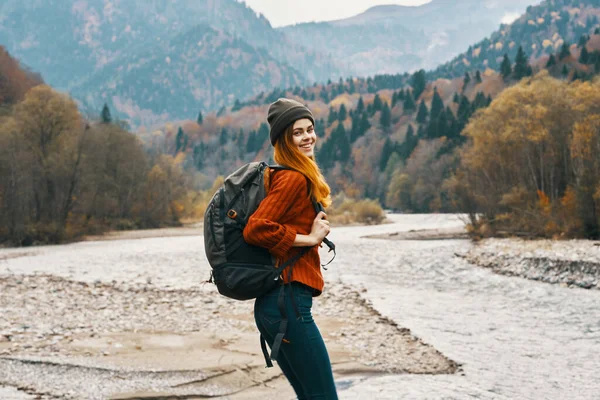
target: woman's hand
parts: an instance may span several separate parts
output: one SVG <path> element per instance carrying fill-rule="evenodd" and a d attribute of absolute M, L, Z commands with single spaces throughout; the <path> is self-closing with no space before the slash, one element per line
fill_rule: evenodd
<path fill-rule="evenodd" d="M 310 235 L 315 241 L 315 245 L 319 245 L 328 234 L 329 234 L 330 230 L 330 224 L 328 220 L 327 221 L 327 216 L 325 212 L 321 211 L 317 215 L 313 223 Z"/>

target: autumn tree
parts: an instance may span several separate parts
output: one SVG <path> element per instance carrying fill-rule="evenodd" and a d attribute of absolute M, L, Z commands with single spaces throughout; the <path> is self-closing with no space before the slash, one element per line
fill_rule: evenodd
<path fill-rule="evenodd" d="M 461 151 L 461 171 L 465 182 L 461 185 L 471 188 L 484 221 L 495 229 L 538 235 L 551 235 L 563 233 L 577 236 L 598 237 L 597 187 L 600 182 L 598 153 L 598 143 L 600 123 L 596 117 L 600 111 L 600 81 L 569 83 L 552 78 L 547 72 L 541 72 L 528 83 L 522 83 L 507 89 L 486 109 L 477 113 L 463 132 L 469 139 L 468 145 Z"/>

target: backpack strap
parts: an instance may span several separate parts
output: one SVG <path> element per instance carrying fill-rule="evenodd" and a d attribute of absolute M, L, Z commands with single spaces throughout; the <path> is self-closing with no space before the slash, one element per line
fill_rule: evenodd
<path fill-rule="evenodd" d="M 269 357 L 264 337 L 261 335 L 260 339 L 262 351 L 268 368 L 273 366 L 272 361 L 277 359 L 284 337 L 287 331 L 288 317 L 285 306 L 285 285 L 281 284 L 280 291 L 278 297 L 278 307 L 282 318 L 279 325 L 279 330 L 271 347 L 271 354 Z M 288 279 L 291 279 L 292 269 L 295 263 L 312 248 L 310 247 L 305 247 L 295 256 L 276 269 L 280 272 L 282 272 L 288 267 Z M 292 304 L 297 318 L 301 318 L 296 305 L 292 286 L 289 285 Z"/>
<path fill-rule="evenodd" d="M 332 262 L 336 255 L 335 244 L 328 239 L 324 237 L 323 242 L 330 248 L 329 252 L 334 251 L 334 257 L 326 264 L 321 266 L 325 267 Z M 313 198 L 311 196 L 311 200 L 317 214 L 321 211 L 325 211 L 324 210 L 323 206 Z M 290 170 L 295 171 L 294 169 L 286 166 L 280 165 L 274 164 L 276 165 L 268 165 L 268 167 L 277 170 Z M 307 180 L 308 185 L 310 185 L 310 181 Z"/>
<path fill-rule="evenodd" d="M 334 256 L 333 257 L 330 261 L 325 264 L 321 264 L 322 267 L 326 270 L 327 270 L 326 266 L 328 265 L 335 259 L 336 255 L 336 248 L 335 244 L 325 237 L 323 241 L 329 248 L 329 252 L 333 251 L 334 252 Z M 317 214 L 322 211 L 324 211 L 322 204 L 313 199 L 312 198 L 313 205 Z"/>

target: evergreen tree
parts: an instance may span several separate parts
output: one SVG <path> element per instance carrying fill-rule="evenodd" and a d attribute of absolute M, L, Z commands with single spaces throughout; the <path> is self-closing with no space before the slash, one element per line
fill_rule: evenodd
<path fill-rule="evenodd" d="M 233 112 L 240 110 L 242 107 L 242 106 L 239 100 L 236 98 L 233 106 L 231 110 Z"/>
<path fill-rule="evenodd" d="M 248 138 L 246 144 L 246 152 L 249 153 L 253 153 L 255 152 L 256 142 L 256 133 L 253 129 L 248 136 Z"/>
<path fill-rule="evenodd" d="M 444 104 L 437 90 L 437 88 L 434 88 L 434 93 L 432 101 L 430 116 L 432 120 L 437 119 L 440 113 L 444 108 Z"/>
<path fill-rule="evenodd" d="M 344 104 L 341 104 L 339 111 L 338 118 L 339 121 L 342 122 L 347 118 L 347 110 Z"/>
<path fill-rule="evenodd" d="M 270 132 L 269 124 L 262 122 L 257 132 L 257 140 L 258 146 L 257 151 L 261 148 L 262 148 L 263 143 L 269 138 Z"/>
<path fill-rule="evenodd" d="M 403 106 L 404 113 L 411 113 L 415 110 L 416 106 L 413 96 L 411 92 L 407 91 L 404 101 Z"/>
<path fill-rule="evenodd" d="M 583 64 L 588 64 L 590 59 L 590 55 L 588 51 L 585 46 L 583 46 L 580 53 L 579 62 Z"/>
<path fill-rule="evenodd" d="M 200 110 L 197 118 L 197 123 L 198 125 L 202 125 L 203 123 L 203 118 L 202 113 Z"/>
<path fill-rule="evenodd" d="M 332 123 L 338 119 L 338 117 L 337 113 L 333 107 L 332 106 L 329 108 L 328 121 L 328 126 L 331 126 Z"/>
<path fill-rule="evenodd" d="M 468 72 L 465 72 L 463 86 L 463 90 L 465 90 L 471 81 L 471 78 Z"/>
<path fill-rule="evenodd" d="M 566 42 L 564 42 L 561 48 L 559 55 L 559 60 L 563 61 L 562 60 L 570 56 L 571 56 L 570 47 L 568 43 Z"/>
<path fill-rule="evenodd" d="M 382 127 L 386 130 L 391 126 L 391 111 L 387 103 L 388 102 L 384 102 L 382 108 L 380 118 L 380 123 Z"/>
<path fill-rule="evenodd" d="M 561 72 L 561 73 L 563 77 L 567 77 L 569 73 L 569 71 L 566 64 L 562 66 L 564 67 L 563 68 Z"/>
<path fill-rule="evenodd" d="M 336 160 L 345 163 L 349 160 L 351 152 L 351 146 L 349 141 L 346 135 L 346 132 L 343 124 L 339 124 L 335 130 L 332 135 L 332 139 L 333 139 L 336 146 Z"/>
<path fill-rule="evenodd" d="M 383 171 L 387 165 L 387 163 L 390 157 L 393 152 L 394 148 L 393 144 L 389 138 L 386 138 L 382 151 L 380 158 L 380 162 L 379 167 L 380 171 Z"/>
<path fill-rule="evenodd" d="M 442 109 L 437 119 L 437 137 L 440 137 L 447 136 L 447 126 L 448 120 L 444 109 Z"/>
<path fill-rule="evenodd" d="M 185 151 L 185 149 L 183 149 L 184 143 L 184 138 L 185 134 L 183 131 L 181 127 L 179 127 L 176 136 L 176 148 L 175 152 L 176 154 L 180 152 L 181 151 Z"/>
<path fill-rule="evenodd" d="M 511 63 L 509 59 L 507 54 L 505 53 L 500 69 L 501 74 L 506 81 L 509 78 L 512 73 Z"/>
<path fill-rule="evenodd" d="M 105 103 L 102 110 L 101 115 L 101 119 L 102 123 L 109 124 L 112 122 L 112 119 L 110 111 L 108 105 Z"/>
<path fill-rule="evenodd" d="M 376 94 L 374 98 L 373 104 L 373 108 L 374 112 L 381 111 L 382 109 L 383 104 L 381 99 L 379 96 L 379 94 Z"/>
<path fill-rule="evenodd" d="M 580 36 L 579 41 L 577 46 L 578 48 L 582 48 L 585 47 L 589 39 L 590 38 L 585 35 L 581 35 L 583 36 Z"/>
<path fill-rule="evenodd" d="M 324 120 L 321 118 L 322 119 L 317 119 L 315 122 L 315 131 L 317 136 L 321 138 L 324 137 L 326 132 L 325 131 L 326 128 Z"/>
<path fill-rule="evenodd" d="M 519 46 L 517 54 L 515 60 L 515 64 L 513 72 L 513 76 L 515 80 L 520 80 L 526 76 L 528 76 L 528 62 L 527 57 L 524 52 L 522 46 Z"/>
<path fill-rule="evenodd" d="M 368 117 L 368 114 L 365 112 L 363 112 L 361 117 L 360 126 L 360 131 L 359 131 L 361 136 L 365 134 L 371 127 Z"/>
<path fill-rule="evenodd" d="M 463 95 L 461 99 L 457 113 L 457 118 L 460 130 L 462 130 L 466 125 L 471 115 L 471 105 L 467 97 Z"/>
<path fill-rule="evenodd" d="M 477 83 L 481 83 L 482 81 L 482 79 L 481 74 L 479 70 L 476 71 L 475 79 Z"/>
<path fill-rule="evenodd" d="M 572 76 L 571 81 L 573 82 L 580 79 L 579 71 L 575 70 Z"/>
<path fill-rule="evenodd" d="M 320 167 L 325 170 L 329 169 L 334 165 L 335 159 L 335 150 L 334 145 L 335 145 L 334 141 L 330 138 L 322 143 L 318 149 L 316 153 L 316 157 Z"/>
<path fill-rule="evenodd" d="M 473 112 L 480 108 L 485 108 L 487 105 L 487 100 L 483 92 L 479 91 L 476 96 L 471 106 L 472 106 L 472 110 Z"/>
<path fill-rule="evenodd" d="M 221 146 L 223 146 L 227 143 L 228 139 L 228 133 L 226 128 L 224 127 L 221 132 L 219 139 L 219 142 Z"/>
<path fill-rule="evenodd" d="M 556 65 L 557 64 L 556 59 L 554 55 L 555 54 L 551 54 L 546 65 L 546 68 L 550 68 Z"/>
<path fill-rule="evenodd" d="M 364 101 L 363 100 L 362 95 L 359 99 L 356 109 L 357 113 L 362 113 L 365 109 Z"/>
<path fill-rule="evenodd" d="M 460 102 L 460 98 L 457 92 L 456 91 L 453 98 L 453 102 L 457 104 Z"/>
<path fill-rule="evenodd" d="M 348 92 L 350 94 L 354 94 L 356 91 L 356 87 L 353 79 L 352 78 L 348 78 L 348 85 L 349 83 Z"/>
<path fill-rule="evenodd" d="M 401 145 L 398 152 L 402 161 L 404 161 L 409 158 L 418 143 L 419 138 L 415 135 L 413 126 L 409 124 L 405 138 L 404 142 Z"/>
<path fill-rule="evenodd" d="M 420 124 L 424 124 L 426 121 L 428 117 L 428 110 L 426 105 L 425 104 L 424 100 L 421 100 L 418 110 L 416 121 Z"/>
<path fill-rule="evenodd" d="M 425 71 L 422 69 L 413 74 L 411 80 L 411 85 L 413 90 L 412 95 L 415 100 L 419 100 L 418 99 L 425 89 L 426 87 L 426 78 Z"/>
<path fill-rule="evenodd" d="M 323 101 L 324 103 L 328 104 L 329 102 L 330 101 L 328 92 L 323 88 L 320 92 L 320 97 Z"/>
<path fill-rule="evenodd" d="M 450 108 L 451 107 L 446 107 L 445 111 L 445 115 L 447 119 L 447 126 L 445 134 L 445 136 L 452 140 L 459 136 L 458 123 L 454 114 Z"/>
<path fill-rule="evenodd" d="M 600 35 L 600 27 L 598 28 L 596 28 L 594 32 L 595 35 Z"/>

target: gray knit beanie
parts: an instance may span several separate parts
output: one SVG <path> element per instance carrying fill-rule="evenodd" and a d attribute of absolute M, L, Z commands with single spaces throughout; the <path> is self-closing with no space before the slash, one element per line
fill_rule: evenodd
<path fill-rule="evenodd" d="M 308 118 L 314 124 L 314 118 L 310 110 L 300 102 L 291 99 L 281 98 L 270 105 L 267 119 L 270 126 L 270 139 L 273 146 L 275 144 L 278 138 L 286 129 L 296 121 L 303 118 Z"/>

